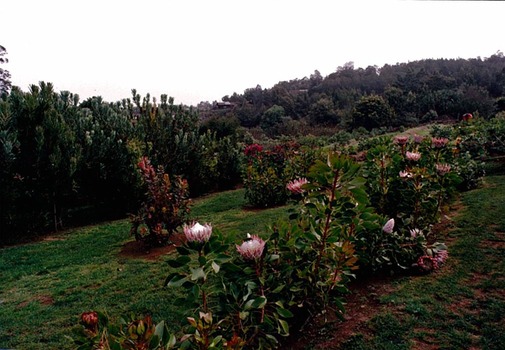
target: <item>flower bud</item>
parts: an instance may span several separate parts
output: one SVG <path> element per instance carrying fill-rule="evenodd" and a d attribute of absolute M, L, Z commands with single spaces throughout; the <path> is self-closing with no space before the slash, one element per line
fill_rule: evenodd
<path fill-rule="evenodd" d="M 212 226 L 209 224 L 202 225 L 197 222 L 190 227 L 186 225 L 184 227 L 184 233 L 188 242 L 194 242 L 203 243 L 209 240 L 212 233 Z"/>
<path fill-rule="evenodd" d="M 388 220 L 385 225 L 384 225 L 382 230 L 386 233 L 391 234 L 393 232 L 395 224 L 395 222 L 393 218 L 392 218 Z"/>

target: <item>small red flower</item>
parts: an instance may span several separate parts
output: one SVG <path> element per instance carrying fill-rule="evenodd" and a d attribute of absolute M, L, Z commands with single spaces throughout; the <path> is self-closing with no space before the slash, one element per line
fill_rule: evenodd
<path fill-rule="evenodd" d="M 249 145 L 245 148 L 244 153 L 246 156 L 250 156 L 253 157 L 262 152 L 264 147 L 258 144 L 252 144 L 250 145 Z"/>
<path fill-rule="evenodd" d="M 438 269 L 438 263 L 436 258 L 431 257 L 427 255 L 420 256 L 417 262 L 417 265 L 421 271 L 426 272 L 430 272 L 435 270 Z"/>
<path fill-rule="evenodd" d="M 85 312 L 81 314 L 81 322 L 87 330 L 92 332 L 95 333 L 98 329 L 98 324 L 99 320 L 98 313 L 94 311 L 89 311 L 91 312 Z"/>

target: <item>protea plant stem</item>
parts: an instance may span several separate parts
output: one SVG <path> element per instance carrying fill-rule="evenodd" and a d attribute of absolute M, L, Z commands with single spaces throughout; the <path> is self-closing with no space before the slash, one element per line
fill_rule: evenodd
<path fill-rule="evenodd" d="M 325 225 L 320 246 L 315 266 L 315 274 L 318 275 L 319 267 L 322 257 L 328 236 L 333 206 L 333 202 L 335 198 L 335 193 L 338 182 L 339 177 L 339 173 L 338 168 L 335 172 L 335 174 L 332 185 L 329 204 L 329 209 L 326 218 Z"/>

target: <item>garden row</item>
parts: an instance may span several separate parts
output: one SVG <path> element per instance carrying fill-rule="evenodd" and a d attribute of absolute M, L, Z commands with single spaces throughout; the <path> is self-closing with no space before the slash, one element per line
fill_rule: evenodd
<path fill-rule="evenodd" d="M 160 192 L 169 192 L 180 198 L 184 186 L 173 186 L 169 176 L 160 168 L 156 171 L 146 158 L 140 164 L 142 173 L 150 185 L 142 216 L 134 222 L 134 227 L 148 236 L 167 235 L 169 240 L 183 222 L 185 241 L 167 262 L 172 269 L 165 282 L 167 288 L 185 289 L 186 298 L 174 301 L 193 310 L 193 316 L 188 318 L 188 326 L 171 335 L 163 321 L 154 323 L 150 317 L 126 320 L 119 326 L 110 322 L 103 312 L 91 311 L 83 314 L 75 341 L 81 349 L 165 349 L 176 348 L 215 349 L 276 348 L 300 319 L 323 310 L 341 315 L 344 311 L 342 300 L 350 280 L 381 270 L 410 270 L 417 273 L 428 273 L 441 267 L 448 257 L 447 248 L 432 229 L 456 190 L 476 187 L 484 173 L 478 152 L 489 150 L 503 152 L 504 120 L 494 120 L 488 123 L 479 121 L 454 127 L 436 127 L 430 137 L 399 135 L 393 138 L 384 137 L 370 140 L 363 160 L 359 162 L 345 152 L 304 150 L 293 143 L 266 149 L 256 143 L 245 148 L 246 168 L 244 182 L 246 196 L 252 204 L 267 206 L 282 204 L 289 199 L 300 202 L 287 220 L 280 220 L 261 233 L 244 235 L 244 241 L 234 242 L 210 223 L 189 223 L 186 211 L 168 207 L 174 201 L 169 197 L 154 200 Z M 152 215 L 159 212 L 171 214 L 166 217 Z"/>

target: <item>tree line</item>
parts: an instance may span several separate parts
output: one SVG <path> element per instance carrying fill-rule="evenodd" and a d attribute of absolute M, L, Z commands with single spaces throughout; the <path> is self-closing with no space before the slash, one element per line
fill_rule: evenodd
<path fill-rule="evenodd" d="M 501 51 L 487 58 L 463 59 L 429 59 L 391 65 L 387 64 L 382 67 L 372 66 L 365 68 L 355 68 L 352 62 L 337 68 L 336 72 L 324 77 L 317 70 L 307 78 L 279 82 L 271 88 L 265 89 L 259 85 L 245 90 L 242 94 L 234 93 L 221 98 L 227 105 L 203 102 L 198 106 L 201 112 L 212 124 L 227 125 L 239 125 L 250 128 L 260 128 L 268 136 L 299 134 L 303 127 L 326 127 L 330 126 L 346 130 L 350 130 L 362 127 L 368 130 L 384 127 L 413 126 L 423 123 L 442 120 L 457 120 L 467 113 L 473 113 L 488 118 L 505 108 L 505 57 Z"/>
<path fill-rule="evenodd" d="M 240 155 L 237 138 L 232 136 L 217 137 L 214 132 L 200 128 L 196 111 L 191 108 L 175 104 L 173 99 L 163 94 L 159 101 L 148 96 L 142 97 L 133 90 L 132 97 L 113 103 L 106 102 L 100 97 L 93 97 L 80 102 L 79 96 L 66 91 L 55 92 L 52 84 L 42 82 L 31 86 L 27 93 L 15 86 L 0 98 L 0 193 L 1 199 L 0 228 L 3 233 L 0 237 L 0 243 L 14 241 L 34 234 L 61 229 L 71 224 L 83 224 L 108 218 L 121 217 L 138 209 L 146 189 L 139 173 L 138 162 L 145 156 L 152 160 L 153 164 L 164 166 L 170 175 L 179 175 L 187 179 L 193 197 L 207 192 L 232 188 L 240 179 L 239 167 Z"/>

